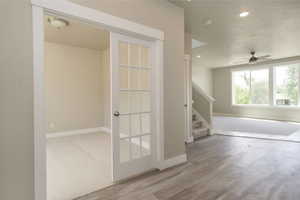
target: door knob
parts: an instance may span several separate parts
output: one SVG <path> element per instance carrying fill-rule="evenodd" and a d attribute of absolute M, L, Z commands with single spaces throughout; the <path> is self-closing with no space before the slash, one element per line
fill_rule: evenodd
<path fill-rule="evenodd" d="M 120 113 L 117 111 L 115 111 L 114 114 L 114 116 L 119 117 Z"/>

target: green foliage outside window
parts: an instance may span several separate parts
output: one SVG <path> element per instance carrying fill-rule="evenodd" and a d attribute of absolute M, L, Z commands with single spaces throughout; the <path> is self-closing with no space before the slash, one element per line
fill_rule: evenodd
<path fill-rule="evenodd" d="M 277 85 L 276 89 L 277 99 L 287 99 L 290 101 L 290 105 L 297 105 L 299 100 L 299 90 L 298 86 L 299 74 L 299 66 L 297 65 L 292 65 L 287 67 L 285 81 L 284 79 L 284 83 Z M 280 74 L 279 74 L 276 76 L 280 76 Z"/>
<path fill-rule="evenodd" d="M 241 72 L 237 72 L 234 77 L 234 95 L 235 93 L 234 100 L 235 104 L 268 104 L 269 102 L 269 83 L 268 72 L 267 68 L 262 70 L 258 70 L 249 72 L 250 71 Z"/>

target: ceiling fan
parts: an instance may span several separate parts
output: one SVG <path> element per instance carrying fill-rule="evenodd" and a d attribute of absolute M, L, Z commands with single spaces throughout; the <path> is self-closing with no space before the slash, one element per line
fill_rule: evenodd
<path fill-rule="evenodd" d="M 255 53 L 255 51 L 252 51 L 250 52 L 251 56 L 249 60 L 249 64 L 252 64 L 258 62 L 264 61 L 270 59 L 271 55 L 266 55 L 258 57 L 255 56 L 256 51 Z"/>
<path fill-rule="evenodd" d="M 271 59 L 271 55 L 266 55 L 257 57 L 256 55 L 255 57 L 256 52 L 255 51 L 251 51 L 250 53 L 251 55 L 250 59 L 246 58 L 247 59 L 243 59 L 239 61 L 232 63 L 235 64 L 254 64 L 256 63 L 265 61 Z"/>

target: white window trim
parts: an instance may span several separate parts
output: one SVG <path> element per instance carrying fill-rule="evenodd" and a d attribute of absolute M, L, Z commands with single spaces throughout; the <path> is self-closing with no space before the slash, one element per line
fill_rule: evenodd
<path fill-rule="evenodd" d="M 279 63 L 267 64 L 261 64 L 253 66 L 241 67 L 239 67 L 231 69 L 230 73 L 230 77 L 231 87 L 230 86 L 231 92 L 231 97 L 230 101 L 231 103 L 231 107 L 236 108 L 243 108 L 241 107 L 250 108 L 265 108 L 274 109 L 295 110 L 300 110 L 300 99 L 299 97 L 299 102 L 297 106 L 294 105 L 290 106 L 286 106 L 276 105 L 275 102 L 275 87 L 276 79 L 274 71 L 275 68 L 281 66 L 296 64 L 300 64 L 300 60 L 293 60 L 295 61 L 277 62 Z M 243 71 L 253 71 L 262 69 L 266 69 L 268 68 L 269 70 L 269 104 L 236 104 L 234 103 L 234 99 L 233 78 L 233 74 L 234 72 Z M 299 71 L 299 95 L 300 93 L 300 69 Z M 251 90 L 251 85 L 250 87 L 250 92 Z"/>

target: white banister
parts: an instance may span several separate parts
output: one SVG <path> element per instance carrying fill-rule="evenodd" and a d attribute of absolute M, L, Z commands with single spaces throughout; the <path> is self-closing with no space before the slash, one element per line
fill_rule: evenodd
<path fill-rule="evenodd" d="M 206 93 L 203 89 L 193 82 L 192 81 L 193 88 L 201 95 L 208 101 L 212 103 L 213 102 L 216 100 L 211 96 Z"/>
<path fill-rule="evenodd" d="M 193 108 L 201 117 L 206 125 L 209 129 L 210 134 L 213 134 L 211 130 L 213 129 L 213 123 L 212 125 L 213 118 L 212 120 L 213 114 L 213 104 L 215 100 L 214 98 L 209 95 L 201 88 L 196 84 L 193 81 L 192 86 L 193 91 L 192 93 L 194 104 L 193 103 Z"/>

